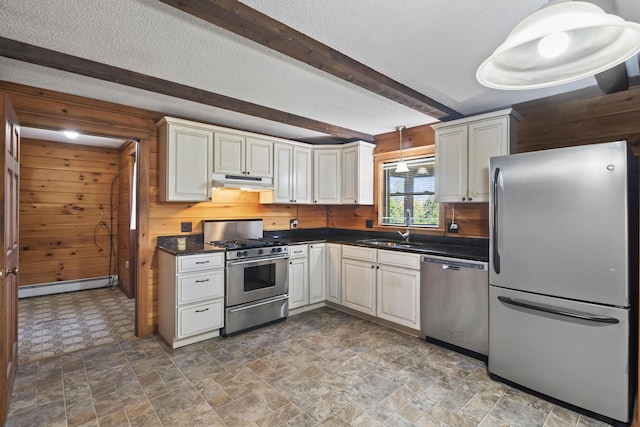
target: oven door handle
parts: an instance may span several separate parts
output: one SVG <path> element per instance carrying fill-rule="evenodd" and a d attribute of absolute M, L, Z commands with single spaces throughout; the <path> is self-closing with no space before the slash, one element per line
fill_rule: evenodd
<path fill-rule="evenodd" d="M 287 294 L 272 298 L 271 298 L 267 300 L 261 301 L 257 303 L 237 308 L 232 308 L 228 309 L 228 313 L 233 313 L 242 311 L 258 307 L 264 305 L 273 303 L 279 301 L 286 300 L 289 298 Z"/>
<path fill-rule="evenodd" d="M 274 260 L 285 259 L 289 258 L 288 254 L 287 256 L 279 256 L 263 258 L 255 258 L 247 260 L 237 261 L 229 261 L 227 262 L 227 266 L 231 266 L 247 264 L 261 262 L 269 261 Z"/>

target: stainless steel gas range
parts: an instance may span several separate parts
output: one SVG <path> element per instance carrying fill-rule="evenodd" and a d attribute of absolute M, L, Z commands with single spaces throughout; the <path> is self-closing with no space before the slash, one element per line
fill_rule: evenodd
<path fill-rule="evenodd" d="M 226 262 L 225 293 L 225 325 L 221 332 L 223 336 L 275 321 L 286 319 L 288 312 L 288 263 L 289 253 L 288 246 L 281 242 L 263 238 L 263 226 L 261 218 L 247 220 L 204 220 L 204 241 L 208 244 L 225 249 Z"/>

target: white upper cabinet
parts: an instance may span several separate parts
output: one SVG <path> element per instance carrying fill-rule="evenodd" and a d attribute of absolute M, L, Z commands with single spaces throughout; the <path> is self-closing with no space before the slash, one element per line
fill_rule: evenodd
<path fill-rule="evenodd" d="M 321 204 L 340 204 L 342 200 L 342 148 L 334 146 L 330 147 L 314 148 L 313 152 L 314 162 L 314 203 Z"/>
<path fill-rule="evenodd" d="M 312 148 L 301 145 L 297 145 L 277 142 L 274 146 L 274 188 L 273 192 L 263 192 L 260 196 L 260 202 L 265 203 L 311 204 L 312 184 Z"/>
<path fill-rule="evenodd" d="M 374 198 L 373 190 L 374 184 L 374 161 L 373 157 L 374 145 L 364 142 L 356 142 L 343 145 L 342 150 L 342 204 L 351 204 L 372 205 Z"/>
<path fill-rule="evenodd" d="M 273 142 L 271 141 L 230 133 L 216 132 L 214 146 L 214 172 L 219 173 L 233 175 L 243 175 L 257 177 L 273 177 Z"/>
<path fill-rule="evenodd" d="M 192 126 L 173 122 L 165 118 L 158 123 L 159 129 L 159 201 L 185 201 L 192 202 L 207 201 L 211 199 L 211 182 L 214 130 L 204 127 Z"/>
<path fill-rule="evenodd" d="M 517 144 L 517 123 L 521 118 L 514 110 L 508 109 L 482 115 L 438 124 L 432 126 L 435 131 L 436 151 L 436 186 L 435 197 L 438 202 L 489 202 L 489 158 L 512 153 Z"/>

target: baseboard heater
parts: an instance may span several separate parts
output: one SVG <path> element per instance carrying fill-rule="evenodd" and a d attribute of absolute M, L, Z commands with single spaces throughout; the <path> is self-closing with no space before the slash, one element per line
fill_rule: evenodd
<path fill-rule="evenodd" d="M 118 275 L 114 276 L 105 276 L 92 278 L 37 284 L 19 287 L 19 298 L 25 298 L 37 296 L 50 295 L 61 293 L 83 290 L 93 289 L 105 287 L 111 284 L 118 284 Z"/>

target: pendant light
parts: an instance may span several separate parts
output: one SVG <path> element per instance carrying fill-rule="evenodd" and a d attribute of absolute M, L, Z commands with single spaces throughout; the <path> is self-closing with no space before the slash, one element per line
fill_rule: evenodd
<path fill-rule="evenodd" d="M 396 173 L 401 173 L 408 172 L 409 170 L 406 162 L 404 161 L 403 156 L 402 131 L 407 128 L 404 126 L 398 126 L 395 128 L 398 132 L 399 130 L 400 144 L 400 154 L 401 158 L 397 165 L 397 166 L 395 170 Z"/>
<path fill-rule="evenodd" d="M 490 88 L 509 90 L 532 89 L 547 87 L 571 82 L 600 73 L 628 60 L 640 51 L 640 24 L 626 21 L 615 15 L 607 14 L 601 9 L 593 4 L 580 1 L 566 1 L 544 7 L 520 22 L 507 37 L 506 41 L 497 48 L 490 57 L 481 64 L 476 73 L 477 81 Z"/>

